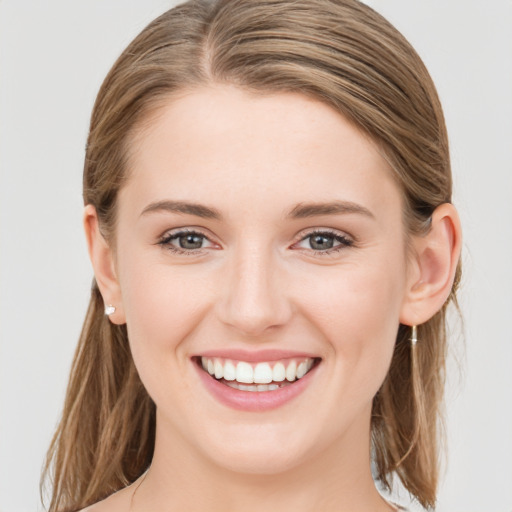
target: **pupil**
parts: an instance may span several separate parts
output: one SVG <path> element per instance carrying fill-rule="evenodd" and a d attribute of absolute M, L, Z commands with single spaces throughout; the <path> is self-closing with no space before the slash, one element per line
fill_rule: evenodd
<path fill-rule="evenodd" d="M 197 235 L 191 234 L 187 235 L 181 236 L 179 238 L 179 244 L 181 248 L 188 249 L 196 249 L 201 248 L 202 244 L 202 237 Z"/>
<path fill-rule="evenodd" d="M 314 235 L 310 240 L 310 245 L 312 249 L 324 250 L 332 248 L 334 243 L 333 237 L 322 235 Z"/>

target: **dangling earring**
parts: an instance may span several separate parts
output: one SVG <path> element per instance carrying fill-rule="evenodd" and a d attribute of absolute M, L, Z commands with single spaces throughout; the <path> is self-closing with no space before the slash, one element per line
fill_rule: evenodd
<path fill-rule="evenodd" d="M 111 304 L 109 304 L 105 306 L 105 315 L 108 316 L 112 315 L 116 310 L 116 307 Z"/>
<path fill-rule="evenodd" d="M 411 328 L 411 335 L 410 339 L 411 345 L 412 347 L 416 346 L 418 340 L 417 337 L 417 326 L 415 325 L 414 324 Z"/>

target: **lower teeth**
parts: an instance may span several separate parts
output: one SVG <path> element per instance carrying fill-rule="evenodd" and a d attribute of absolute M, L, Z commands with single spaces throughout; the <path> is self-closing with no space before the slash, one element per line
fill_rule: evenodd
<path fill-rule="evenodd" d="M 232 388 L 244 391 L 256 392 L 273 391 L 292 383 L 278 383 L 280 384 L 275 383 L 267 384 L 241 384 L 235 381 L 227 381 L 223 379 L 219 381 Z"/>

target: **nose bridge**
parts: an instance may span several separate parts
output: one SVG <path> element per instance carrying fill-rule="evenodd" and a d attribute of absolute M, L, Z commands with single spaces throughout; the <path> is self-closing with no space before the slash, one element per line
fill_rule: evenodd
<path fill-rule="evenodd" d="M 255 243 L 248 243 L 233 254 L 229 267 L 229 276 L 226 280 L 222 303 L 219 304 L 221 320 L 247 335 L 259 335 L 271 327 L 276 327 L 287 322 L 291 314 L 291 305 L 286 296 L 282 270 L 280 273 L 278 258 L 268 247 L 264 248 Z"/>

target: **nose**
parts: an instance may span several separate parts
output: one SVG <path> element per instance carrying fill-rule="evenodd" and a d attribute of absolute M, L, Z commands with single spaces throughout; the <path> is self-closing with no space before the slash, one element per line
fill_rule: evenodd
<path fill-rule="evenodd" d="M 285 274 L 276 261 L 277 256 L 271 254 L 271 251 L 263 252 L 255 247 L 250 247 L 235 256 L 230 262 L 221 286 L 222 290 L 217 306 L 218 316 L 222 323 L 231 327 L 247 337 L 256 337 L 285 324 L 289 321 L 292 315 L 292 305 L 287 295 Z"/>

